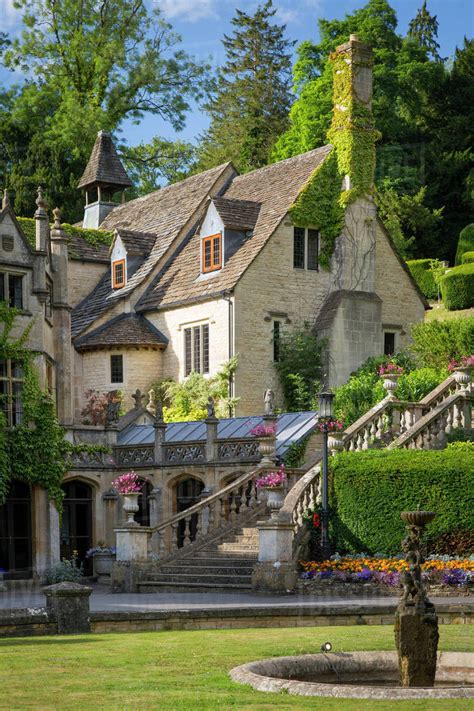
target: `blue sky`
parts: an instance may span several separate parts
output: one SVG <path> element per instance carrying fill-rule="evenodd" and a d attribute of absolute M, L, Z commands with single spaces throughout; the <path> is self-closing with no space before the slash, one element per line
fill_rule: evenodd
<path fill-rule="evenodd" d="M 259 3 L 252 0 L 153 0 L 162 10 L 165 16 L 182 38 L 182 48 L 199 59 L 208 60 L 214 65 L 222 64 L 224 57 L 220 40 L 225 33 L 229 34 L 232 30 L 230 23 L 237 7 L 249 13 L 253 12 Z M 328 19 L 340 18 L 365 4 L 365 0 L 274 0 L 278 20 L 287 24 L 287 36 L 300 42 L 307 39 L 316 41 L 318 37 L 317 20 L 321 17 Z M 448 57 L 452 55 L 456 46 L 462 44 L 464 36 L 472 37 L 474 28 L 474 0 L 428 0 L 428 10 L 437 15 L 439 23 L 439 40 L 441 56 Z M 155 117 L 145 117 L 138 126 L 128 122 L 123 125 L 122 136 L 127 142 L 133 145 L 157 135 L 172 138 L 178 135 L 165 123 Z M 391 4 L 397 12 L 400 32 L 404 33 L 423 0 L 392 0 Z M 19 16 L 13 5 L 13 0 L 0 0 L 0 27 L 14 34 L 19 30 Z M 197 108 L 188 115 L 186 127 L 178 136 L 193 141 L 207 125 L 207 118 Z M 11 83 L 13 77 L 0 68 L 0 82 Z"/>

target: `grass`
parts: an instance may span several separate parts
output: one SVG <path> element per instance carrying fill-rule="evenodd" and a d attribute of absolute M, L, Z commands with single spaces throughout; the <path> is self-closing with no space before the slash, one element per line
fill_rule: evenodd
<path fill-rule="evenodd" d="M 317 652 L 323 641 L 330 640 L 334 651 L 393 650 L 393 628 L 389 626 L 364 627 L 331 627 L 159 632 L 6 639 L 0 640 L 0 708 L 10 710 L 23 709 L 47 710 L 60 709 L 88 711 L 92 709 L 182 711 L 225 709 L 258 711 L 320 709 L 326 711 L 379 711 L 395 707 L 397 711 L 419 710 L 462 711 L 473 708 L 473 702 L 468 700 L 446 701 L 376 702 L 352 700 L 324 699 L 258 692 L 249 687 L 233 683 L 226 674 L 233 666 L 259 658 Z M 442 626 L 440 646 L 443 650 L 474 651 L 474 637 L 470 626 Z"/>
<path fill-rule="evenodd" d="M 430 301 L 431 310 L 425 311 L 425 321 L 430 321 L 435 319 L 442 320 L 464 317 L 474 316 L 474 308 L 472 308 L 461 310 L 455 310 L 451 311 L 447 310 L 442 302 Z"/>

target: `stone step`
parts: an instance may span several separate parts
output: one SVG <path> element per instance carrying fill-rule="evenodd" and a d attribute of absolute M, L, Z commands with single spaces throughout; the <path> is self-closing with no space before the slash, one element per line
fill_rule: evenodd
<path fill-rule="evenodd" d="M 178 574 L 192 570 L 196 570 L 196 575 L 251 575 L 253 570 L 253 564 L 243 566 L 235 565 L 221 566 L 223 565 L 209 565 L 203 561 L 203 564 L 199 566 L 186 566 L 181 563 L 163 565 L 160 569 L 158 573 L 151 573 L 150 576 L 165 574 Z"/>
<path fill-rule="evenodd" d="M 176 562 L 170 561 L 164 565 L 186 565 L 186 567 L 199 567 L 209 565 L 215 567 L 223 566 L 224 567 L 242 567 L 253 566 L 257 561 L 257 556 L 239 556 L 219 555 L 216 551 L 210 552 L 200 552 L 199 556 L 196 555 L 192 558 L 183 558 Z"/>
<path fill-rule="evenodd" d="M 258 547 L 254 545 L 250 544 L 228 543 L 223 543 L 218 546 L 217 549 L 224 552 L 234 552 L 238 553 L 253 552 L 258 553 Z"/>
<path fill-rule="evenodd" d="M 171 574 L 161 573 L 150 574 L 147 578 L 147 582 L 175 583 L 185 584 L 192 583 L 206 584 L 219 586 L 223 584 L 244 585 L 251 583 L 251 574 L 245 575 L 238 574 L 234 573 L 226 575 L 210 574 L 204 574 L 200 573 L 195 575 L 194 574 L 182 573 Z"/>
<path fill-rule="evenodd" d="M 198 582 L 192 583 L 174 583 L 146 581 L 138 583 L 139 592 L 173 592 L 177 591 L 184 592 L 192 590 L 194 592 L 236 592 L 252 590 L 252 584 L 221 584 L 213 583 L 203 584 Z"/>

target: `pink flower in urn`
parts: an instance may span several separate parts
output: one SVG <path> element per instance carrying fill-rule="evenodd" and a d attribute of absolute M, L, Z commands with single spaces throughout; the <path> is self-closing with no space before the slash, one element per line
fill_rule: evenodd
<path fill-rule="evenodd" d="M 124 495 L 134 493 L 141 493 L 142 489 L 138 476 L 134 471 L 130 471 L 121 475 L 116 479 L 112 482 L 112 486 L 119 492 L 117 493 Z"/>
<path fill-rule="evenodd" d="M 452 372 L 458 368 L 469 368 L 474 367 L 474 355 L 467 356 L 462 356 L 460 360 L 453 359 L 449 362 L 448 367 L 448 371 Z"/>
<path fill-rule="evenodd" d="M 276 433 L 276 423 L 269 425 L 260 424 L 256 426 L 250 430 L 250 434 L 256 437 L 274 436 Z"/>
<path fill-rule="evenodd" d="M 326 431 L 327 432 L 341 432 L 344 428 L 343 422 L 337 419 L 329 419 L 321 418 L 317 424 L 317 428 L 322 432 Z"/>
<path fill-rule="evenodd" d="M 380 376 L 387 375 L 400 375 L 404 372 L 402 367 L 393 362 L 390 362 L 384 365 L 381 365 L 378 372 Z"/>
<path fill-rule="evenodd" d="M 286 474 L 283 463 L 277 471 L 273 471 L 258 479 L 257 479 L 255 483 L 257 488 L 274 488 L 279 487 L 285 484 L 286 480 Z"/>

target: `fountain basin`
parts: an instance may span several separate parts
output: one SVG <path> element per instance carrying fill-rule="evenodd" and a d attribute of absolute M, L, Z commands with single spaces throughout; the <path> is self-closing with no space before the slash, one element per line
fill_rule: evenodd
<path fill-rule="evenodd" d="M 270 658 L 248 663 L 232 669 L 229 674 L 234 681 L 250 685 L 257 690 L 269 692 L 280 692 L 284 689 L 290 694 L 310 696 L 371 699 L 474 698 L 474 653 L 443 652 L 438 654 L 435 687 L 402 688 L 399 683 L 398 660 L 396 652 L 347 652 Z"/>

